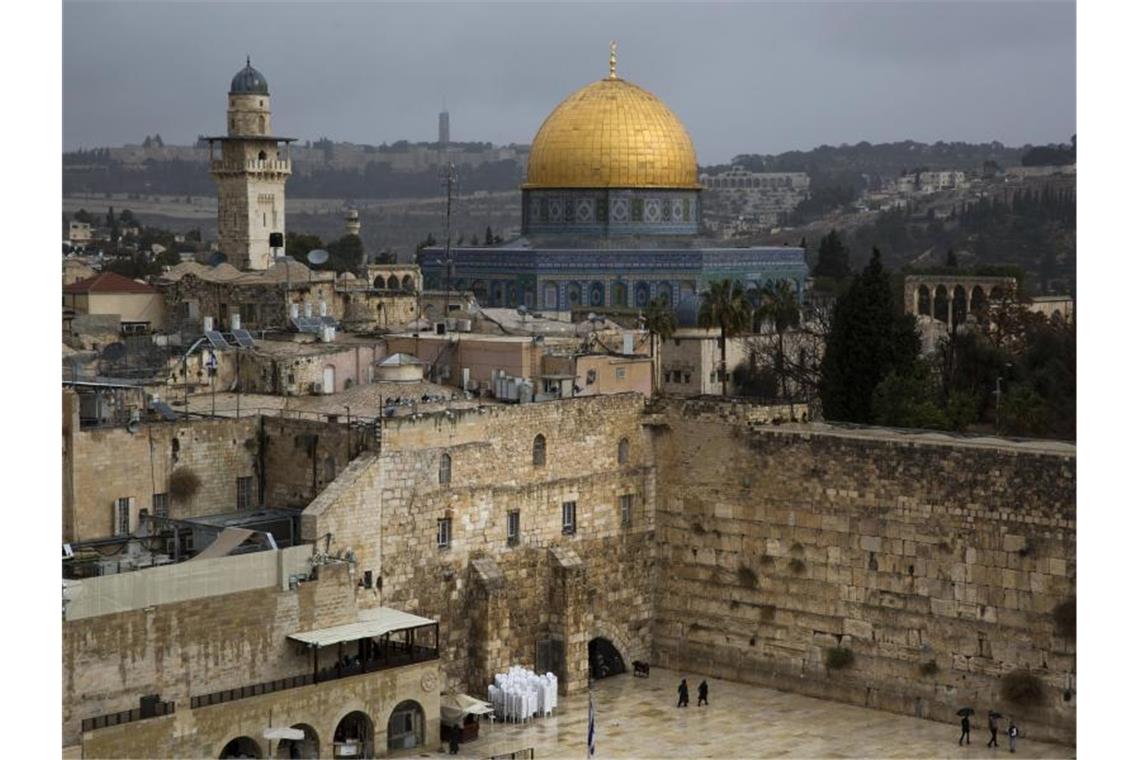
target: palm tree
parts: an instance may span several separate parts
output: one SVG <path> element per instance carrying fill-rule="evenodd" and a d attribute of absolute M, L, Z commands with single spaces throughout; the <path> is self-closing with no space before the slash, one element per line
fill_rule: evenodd
<path fill-rule="evenodd" d="M 709 289 L 702 294 L 702 299 L 698 315 L 698 325 L 703 328 L 719 327 L 720 331 L 719 343 L 721 356 L 720 367 L 722 390 L 722 395 L 727 396 L 727 386 L 728 372 L 726 364 L 726 340 L 745 331 L 751 324 L 751 305 L 746 298 L 742 285 L 738 282 L 725 279 L 709 283 Z"/>
<path fill-rule="evenodd" d="M 660 366 L 658 359 L 657 344 L 659 340 L 666 340 L 674 334 L 678 323 L 676 313 L 669 302 L 668 297 L 663 295 L 649 303 L 644 318 L 644 327 L 650 333 L 651 345 L 651 355 L 653 359 L 653 394 L 657 392 Z"/>
<path fill-rule="evenodd" d="M 785 399 L 790 399 L 787 386 L 787 373 L 784 335 L 787 330 L 799 326 L 801 317 L 800 305 L 797 294 L 789 282 L 785 280 L 774 284 L 770 283 L 754 291 L 757 305 L 754 315 L 753 332 L 762 332 L 765 323 L 771 324 L 777 336 L 777 348 L 776 363 L 781 384 L 781 390 Z"/>

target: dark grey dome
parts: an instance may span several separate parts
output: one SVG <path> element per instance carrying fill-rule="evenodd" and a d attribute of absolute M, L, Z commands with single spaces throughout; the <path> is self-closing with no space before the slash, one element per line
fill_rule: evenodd
<path fill-rule="evenodd" d="M 250 65 L 248 56 L 246 66 L 233 77 L 231 84 L 230 94 L 252 94 L 269 95 L 268 86 L 264 76 Z"/>

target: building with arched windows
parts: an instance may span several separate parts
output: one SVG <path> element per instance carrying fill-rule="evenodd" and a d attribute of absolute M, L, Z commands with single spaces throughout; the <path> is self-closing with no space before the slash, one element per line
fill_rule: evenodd
<path fill-rule="evenodd" d="M 731 247 L 701 237 L 701 194 L 696 153 L 691 139 L 681 120 L 655 95 L 617 76 L 612 55 L 610 75 L 571 94 L 545 119 L 532 144 L 522 196 L 522 236 L 501 245 L 484 247 L 427 248 L 420 254 L 426 287 L 472 291 L 482 305 L 565 311 L 576 308 L 639 309 L 662 297 L 675 307 L 694 301 L 712 280 L 733 279 L 748 285 L 787 280 L 801 293 L 808 272 L 802 249 L 789 247 Z"/>

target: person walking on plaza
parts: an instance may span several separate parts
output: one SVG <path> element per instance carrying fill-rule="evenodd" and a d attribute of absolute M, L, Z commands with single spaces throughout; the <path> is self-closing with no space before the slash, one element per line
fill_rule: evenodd
<path fill-rule="evenodd" d="M 459 734 L 460 730 L 458 727 L 452 726 L 450 730 L 449 743 L 449 753 L 452 755 L 457 755 L 459 750 Z"/>
<path fill-rule="evenodd" d="M 703 680 L 698 687 L 698 706 L 704 705 L 708 706 L 708 686 L 707 681 Z"/>
<path fill-rule="evenodd" d="M 1015 752 L 1016 740 L 1019 735 L 1019 730 L 1014 723 L 1011 716 L 1009 724 L 1008 733 L 1011 753 Z"/>
<path fill-rule="evenodd" d="M 679 699 L 677 707 L 687 707 L 689 699 L 688 687 L 687 684 L 686 679 L 683 678 L 678 688 Z"/>
<path fill-rule="evenodd" d="M 997 716 L 991 711 L 988 717 L 988 728 L 990 732 L 990 738 L 986 746 L 995 748 L 998 747 L 998 741 L 997 737 L 998 729 Z"/>
<path fill-rule="evenodd" d="M 968 715 L 964 715 L 962 718 L 961 723 L 962 732 L 958 742 L 961 747 L 964 738 L 967 745 L 970 743 L 970 724 Z"/>

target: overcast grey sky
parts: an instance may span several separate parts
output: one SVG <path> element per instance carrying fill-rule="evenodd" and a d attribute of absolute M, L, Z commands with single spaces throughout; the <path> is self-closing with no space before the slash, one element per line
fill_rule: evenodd
<path fill-rule="evenodd" d="M 63 132 L 65 149 L 135 143 L 156 132 L 168 143 L 189 144 L 197 135 L 223 132 L 228 85 L 248 54 L 269 82 L 276 134 L 371 143 L 435 139 L 437 113 L 446 97 L 453 139 L 528 143 L 548 112 L 567 94 L 607 73 L 609 40 L 619 41 L 618 74 L 660 96 L 688 126 L 702 164 L 723 162 L 742 152 L 771 153 L 830 144 L 900 140 L 1032 143 L 1068 141 L 1076 122 L 1075 5 L 1070 2 L 974 2 L 595 4 L 261 2 L 257 3 L 179 2 L 114 3 L 95 0 L 66 0 L 63 15 Z"/>

